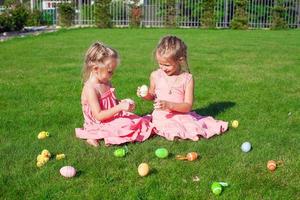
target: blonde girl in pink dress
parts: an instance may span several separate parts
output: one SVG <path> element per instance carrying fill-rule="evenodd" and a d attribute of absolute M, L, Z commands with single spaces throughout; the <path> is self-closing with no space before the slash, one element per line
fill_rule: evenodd
<path fill-rule="evenodd" d="M 187 48 L 184 42 L 176 36 L 167 36 L 161 39 L 155 51 L 155 56 L 159 66 L 157 70 L 151 73 L 150 80 L 150 86 L 147 95 L 141 98 L 154 101 L 154 110 L 152 114 L 152 122 L 157 131 L 157 134 L 169 140 L 174 140 L 175 138 L 188 139 L 195 141 L 199 140 L 199 137 L 209 138 L 215 135 L 218 135 L 224 132 L 228 129 L 228 122 L 220 121 L 208 116 L 201 116 L 194 112 L 191 112 L 194 99 L 194 82 L 192 74 L 189 73 L 187 61 Z M 140 87 L 137 90 L 137 95 L 141 96 Z"/>
<path fill-rule="evenodd" d="M 100 139 L 104 139 L 106 145 L 119 144 L 136 141 L 141 142 L 147 139 L 151 134 L 152 130 L 152 126 L 149 119 L 140 117 L 132 113 L 135 107 L 134 101 L 127 99 L 118 101 L 115 95 L 115 90 L 112 86 L 110 81 L 117 66 L 119 59 L 118 54 L 115 50 L 96 41 L 88 50 L 85 57 L 85 61 L 83 71 L 83 76 L 84 84 L 81 96 L 81 101 L 84 120 L 83 128 L 76 128 L 75 130 L 77 138 L 86 139 L 89 144 L 98 147 Z"/>

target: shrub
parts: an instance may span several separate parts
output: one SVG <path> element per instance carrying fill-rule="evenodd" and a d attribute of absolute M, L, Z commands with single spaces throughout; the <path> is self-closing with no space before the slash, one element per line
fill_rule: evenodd
<path fill-rule="evenodd" d="M 215 0 L 203 0 L 203 8 L 202 6 L 203 11 L 203 15 L 201 19 L 201 26 L 204 28 L 215 28 L 215 14 L 214 12 Z"/>
<path fill-rule="evenodd" d="M 283 2 L 279 2 L 274 8 L 273 6 L 272 13 L 272 24 L 271 28 L 274 29 L 284 29 L 288 27 L 286 22 L 284 18 L 286 9 L 284 8 L 283 3 Z"/>
<path fill-rule="evenodd" d="M 166 3 L 166 27 L 176 27 L 176 0 L 167 0 Z"/>
<path fill-rule="evenodd" d="M 25 25 L 27 21 L 28 15 L 29 17 L 29 12 L 23 4 L 18 4 L 15 8 L 11 10 L 11 14 L 14 24 L 14 30 L 19 31 L 17 30 L 22 30 Z"/>
<path fill-rule="evenodd" d="M 31 13 L 30 11 L 26 24 L 28 26 L 40 26 L 42 24 L 43 18 L 42 12 L 40 10 L 34 9 Z"/>
<path fill-rule="evenodd" d="M 61 26 L 65 26 L 68 27 L 72 25 L 73 24 L 73 20 L 75 16 L 75 12 L 74 5 L 70 3 L 62 3 L 58 5 L 59 19 L 59 23 Z"/>
<path fill-rule="evenodd" d="M 1 32 L 8 31 L 18 31 L 23 29 L 27 20 L 29 13 L 28 9 L 22 4 L 19 3 L 19 2 L 11 0 L 12 1 L 6 1 L 5 4 L 5 8 L 6 8 L 5 12 L 0 15 L 0 30 Z"/>
<path fill-rule="evenodd" d="M 14 24 L 12 18 L 9 14 L 8 12 L 3 12 L 5 13 L 0 14 L 0 30 L 1 34 L 3 32 L 7 32 L 13 30 Z"/>
<path fill-rule="evenodd" d="M 109 10 L 110 12 L 110 6 L 111 0 L 96 0 L 95 5 L 95 18 L 96 26 L 100 28 L 108 28 L 112 26 L 111 20 L 111 16 Z"/>
<path fill-rule="evenodd" d="M 248 1 L 246 0 L 235 0 L 235 10 L 233 20 L 232 20 L 230 25 L 232 29 L 247 29 L 248 27 L 248 20 L 246 10 Z"/>

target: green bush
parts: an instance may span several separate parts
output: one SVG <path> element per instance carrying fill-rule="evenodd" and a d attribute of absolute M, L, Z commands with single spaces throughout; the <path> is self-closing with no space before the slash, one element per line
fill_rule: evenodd
<path fill-rule="evenodd" d="M 59 19 L 59 25 L 67 27 L 72 26 L 75 15 L 75 11 L 74 6 L 72 3 L 62 3 L 58 5 Z"/>
<path fill-rule="evenodd" d="M 29 12 L 27 8 L 22 4 L 18 4 L 15 8 L 11 10 L 11 14 L 14 24 L 14 30 L 18 31 L 23 29 L 27 21 L 28 15 L 29 17 Z"/>
<path fill-rule="evenodd" d="M 4 32 L 12 31 L 14 26 L 13 20 L 11 16 L 10 16 L 8 12 L 3 12 L 5 13 L 0 14 L 0 31 L 1 33 Z"/>
<path fill-rule="evenodd" d="M 203 8 L 202 6 L 203 11 L 203 15 L 201 19 L 201 26 L 204 28 L 215 28 L 215 14 L 214 12 L 215 0 L 203 0 Z"/>
<path fill-rule="evenodd" d="M 95 22 L 97 27 L 102 28 L 108 28 L 112 26 L 110 11 L 110 6 L 111 0 L 96 0 L 95 3 Z"/>
<path fill-rule="evenodd" d="M 236 0 L 234 1 L 235 5 L 235 8 L 233 20 L 231 22 L 230 27 L 233 29 L 248 29 L 248 19 L 246 10 L 248 2 L 248 0 Z"/>
<path fill-rule="evenodd" d="M 43 20 L 43 16 L 41 11 L 36 9 L 34 9 L 31 13 L 30 11 L 26 24 L 28 26 L 40 26 L 42 24 Z"/>
<path fill-rule="evenodd" d="M 284 18 L 286 9 L 285 9 L 281 3 L 279 5 L 275 6 L 272 10 L 272 24 L 271 28 L 274 29 L 284 29 L 288 27 L 286 22 Z"/>
<path fill-rule="evenodd" d="M 166 3 L 166 27 L 171 27 L 169 28 L 176 27 L 176 0 L 167 0 Z"/>
<path fill-rule="evenodd" d="M 5 8 L 6 8 L 5 12 L 0 15 L 0 30 L 1 32 L 10 31 L 17 31 L 22 30 L 25 25 L 26 24 L 29 13 L 29 11 L 24 5 L 14 1 L 8 1 L 6 2 L 5 3 Z"/>

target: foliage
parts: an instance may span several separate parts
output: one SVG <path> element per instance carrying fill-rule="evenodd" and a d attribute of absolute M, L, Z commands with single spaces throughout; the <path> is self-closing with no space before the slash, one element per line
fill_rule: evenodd
<path fill-rule="evenodd" d="M 59 19 L 59 23 L 61 26 L 65 26 L 67 27 L 72 26 L 75 15 L 75 9 L 73 4 L 71 3 L 60 3 L 58 6 Z"/>
<path fill-rule="evenodd" d="M 28 26 L 40 26 L 43 22 L 43 15 L 41 11 L 37 9 L 34 9 L 31 13 L 30 11 L 26 24 Z"/>
<path fill-rule="evenodd" d="M 204 28 L 214 28 L 215 26 L 215 13 L 214 8 L 215 4 L 215 0 L 203 0 L 203 15 L 201 19 L 201 26 Z"/>
<path fill-rule="evenodd" d="M 166 19 L 165 23 L 166 27 L 176 27 L 176 0 L 166 0 Z"/>
<path fill-rule="evenodd" d="M 287 28 L 287 24 L 284 18 L 285 18 L 286 7 L 285 9 L 284 5 L 284 1 L 282 0 L 278 0 L 276 5 L 273 7 L 272 12 L 272 29 L 283 29 Z"/>
<path fill-rule="evenodd" d="M 248 2 L 248 0 L 236 0 L 234 1 L 235 5 L 235 9 L 233 20 L 232 20 L 230 25 L 232 29 L 247 29 L 248 27 L 248 19 L 246 10 Z"/>
<path fill-rule="evenodd" d="M 17 1 L 7 1 L 6 0 L 5 5 L 6 10 L 0 16 L 0 30 L 1 32 L 8 31 L 17 31 L 22 30 L 26 23 L 29 15 L 29 11 L 25 6 L 25 5 L 20 3 Z"/>
<path fill-rule="evenodd" d="M 7 32 L 13 30 L 14 25 L 12 17 L 10 16 L 8 12 L 3 12 L 5 13 L 0 14 L 0 33 L 3 32 Z"/>
<path fill-rule="evenodd" d="M 95 18 L 96 26 L 100 28 L 108 28 L 112 26 L 112 17 L 110 13 L 110 6 L 111 0 L 96 0 L 95 3 Z"/>

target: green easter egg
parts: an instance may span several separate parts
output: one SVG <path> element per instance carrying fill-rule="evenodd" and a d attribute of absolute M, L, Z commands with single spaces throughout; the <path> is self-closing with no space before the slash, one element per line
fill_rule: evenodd
<path fill-rule="evenodd" d="M 211 188 L 212 192 L 216 195 L 220 195 L 222 191 L 222 187 L 220 183 L 216 182 L 214 182 L 211 186 Z"/>
<path fill-rule="evenodd" d="M 126 153 L 125 150 L 126 149 L 120 148 L 118 150 L 117 148 L 114 152 L 114 156 L 119 157 L 124 157 Z"/>
<path fill-rule="evenodd" d="M 160 158 L 164 158 L 168 157 L 168 150 L 164 148 L 159 148 L 155 151 L 155 155 Z"/>

